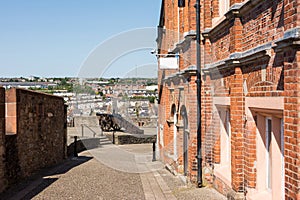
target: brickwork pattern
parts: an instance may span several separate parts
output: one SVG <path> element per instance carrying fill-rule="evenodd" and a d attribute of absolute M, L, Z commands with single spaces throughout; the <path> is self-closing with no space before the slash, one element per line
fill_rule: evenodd
<path fill-rule="evenodd" d="M 268 1 L 258 1 L 228 0 L 230 6 L 235 6 L 224 16 L 219 16 L 219 1 L 213 0 L 201 0 L 201 30 L 203 34 L 202 55 L 201 60 L 203 69 L 201 98 L 202 108 L 201 112 L 202 132 L 203 166 L 210 168 L 211 174 L 205 176 L 224 194 L 229 194 L 234 198 L 242 198 L 247 196 L 247 192 L 258 187 L 257 167 L 257 127 L 255 115 L 250 108 L 246 108 L 246 100 L 262 97 L 275 98 L 284 97 L 284 109 L 277 113 L 276 117 L 284 120 L 284 125 L 285 199 L 300 199 L 299 164 L 300 153 L 299 107 L 300 71 L 299 38 L 281 41 L 285 37 L 289 37 L 288 31 L 300 26 L 299 17 L 299 0 L 286 1 L 282 0 Z M 188 176 L 191 181 L 195 180 L 197 173 L 197 160 L 192 156 L 196 155 L 196 141 L 195 136 L 197 128 L 195 111 L 197 107 L 196 96 L 189 90 L 196 91 L 196 86 L 194 82 L 196 76 L 190 76 L 190 81 L 184 83 L 180 82 L 178 78 L 168 78 L 169 83 L 162 84 L 164 92 L 161 98 L 161 105 L 163 113 L 159 113 L 159 123 L 164 125 L 164 142 L 172 141 L 174 132 L 171 126 L 167 126 L 166 121 L 170 115 L 170 109 L 173 103 L 179 110 L 183 104 L 189 113 L 189 125 L 190 141 L 188 150 L 189 162 Z M 223 98 L 229 101 L 229 105 L 223 105 L 230 111 L 231 139 L 230 151 L 231 155 L 231 185 L 227 185 L 221 178 L 214 175 L 214 167 L 221 163 L 221 147 L 218 111 L 213 104 L 215 98 Z M 168 34 L 168 30 L 162 39 L 162 52 L 167 53 L 176 46 L 178 36 L 173 32 L 178 32 L 177 1 L 165 0 L 165 29 L 174 31 Z M 188 1 L 191 3 L 179 12 L 179 32 L 182 34 L 195 29 L 195 9 L 191 5 L 196 1 Z M 176 50 L 180 55 L 180 72 L 184 71 L 188 66 L 196 63 L 196 50 L 195 41 L 191 40 L 190 44 Z M 168 92 L 171 87 L 177 96 L 179 86 L 184 88 L 185 102 L 174 102 Z M 184 131 L 178 128 L 178 149 L 182 149 Z M 174 168 L 182 174 L 183 157 L 179 156 Z M 159 74 L 164 73 L 169 75 L 179 73 L 175 71 L 159 71 Z M 224 17 L 216 23 L 216 17 Z M 162 78 L 158 79 L 163 82 Z"/>
<path fill-rule="evenodd" d="M 285 95 L 284 104 L 284 137 L 285 143 L 284 147 L 285 159 L 285 182 L 286 198 L 296 199 L 300 199 L 300 172 L 299 168 L 300 164 L 300 132 L 299 125 L 300 121 L 299 117 L 300 109 L 300 95 L 299 91 L 300 87 L 300 52 L 292 49 L 288 49 L 285 51 L 284 78 Z"/>

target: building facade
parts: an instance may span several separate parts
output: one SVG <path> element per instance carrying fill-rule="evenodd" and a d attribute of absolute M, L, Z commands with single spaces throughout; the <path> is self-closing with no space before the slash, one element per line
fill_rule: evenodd
<path fill-rule="evenodd" d="M 300 106 L 299 98 L 300 81 L 299 77 L 300 67 L 300 18 L 300 2 L 296 0 L 245 0 L 201 0 L 201 53 L 201 71 L 202 77 L 201 112 L 202 152 L 203 161 L 202 166 L 204 181 L 212 184 L 222 193 L 235 199 L 300 199 Z M 175 172 L 184 176 L 193 183 L 198 172 L 196 155 L 197 147 L 197 125 L 196 64 L 196 43 L 195 39 L 196 21 L 195 0 L 185 0 L 185 7 L 178 7 L 178 1 L 164 0 L 162 4 L 162 8 L 158 34 L 159 80 L 159 93 L 160 101 L 158 142 L 162 160 Z M 162 57 L 178 57 L 179 67 L 175 69 L 165 69 L 160 66 Z"/>

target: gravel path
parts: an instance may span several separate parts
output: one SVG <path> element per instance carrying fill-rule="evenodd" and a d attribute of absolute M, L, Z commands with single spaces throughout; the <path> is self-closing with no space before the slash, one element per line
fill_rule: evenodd
<path fill-rule="evenodd" d="M 198 188 L 184 185 L 180 178 L 173 176 L 170 172 L 166 170 L 160 162 L 153 162 L 149 159 L 148 150 L 149 148 L 151 153 L 151 145 L 146 144 L 142 145 L 126 145 L 113 147 L 110 145 L 102 145 L 102 147 L 89 151 L 81 152 L 79 157 L 66 160 L 64 163 L 51 168 L 45 169 L 28 181 L 22 183 L 17 186 L 13 187 L 5 194 L 0 195 L 0 199 L 10 200 L 27 199 L 51 199 L 55 200 L 60 199 L 91 199 L 117 200 L 121 199 L 136 200 L 150 200 L 154 199 L 161 200 L 176 200 L 174 199 L 186 200 L 197 199 L 222 200 L 226 198 L 211 188 Z M 127 168 L 121 168 L 121 170 L 115 170 L 124 165 L 128 165 Z M 111 160 L 119 164 L 117 165 L 110 165 Z M 136 173 L 144 171 L 146 173 Z"/>
<path fill-rule="evenodd" d="M 52 184 L 47 187 L 47 189 L 42 191 L 31 199 L 101 199 L 113 200 L 126 199 L 130 200 L 135 199 L 144 199 L 144 194 L 139 174 L 133 174 L 121 172 L 107 167 L 96 160 L 92 159 L 70 170 L 67 174 L 63 174 L 55 175 L 47 177 L 46 181 L 56 180 Z M 25 199 L 30 199 L 32 194 L 25 196 Z"/>

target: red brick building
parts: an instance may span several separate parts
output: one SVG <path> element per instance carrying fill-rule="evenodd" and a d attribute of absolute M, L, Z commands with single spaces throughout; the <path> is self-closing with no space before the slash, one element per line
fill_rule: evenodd
<path fill-rule="evenodd" d="M 294 0 L 221 0 L 201 0 L 201 53 L 202 94 L 201 103 L 202 147 L 204 183 L 209 182 L 217 189 L 224 194 L 237 199 L 300 199 L 300 63 L 300 0 Z M 178 0 L 163 0 L 158 35 L 159 93 L 160 100 L 158 142 L 161 158 L 170 168 L 190 181 L 195 183 L 198 172 L 196 155 L 197 149 L 197 87 L 195 82 L 197 73 L 196 62 L 196 11 L 194 7 L 196 0 L 184 0 L 185 4 L 178 8 Z M 172 57 L 178 60 L 179 68 L 161 66 L 164 57 Z"/>

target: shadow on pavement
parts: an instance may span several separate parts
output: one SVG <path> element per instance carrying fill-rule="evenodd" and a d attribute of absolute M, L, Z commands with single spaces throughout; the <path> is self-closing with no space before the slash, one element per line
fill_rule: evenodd
<path fill-rule="evenodd" d="M 60 178 L 60 176 L 64 174 L 73 168 L 91 160 L 94 157 L 84 156 L 75 157 L 69 158 L 64 161 L 58 165 L 43 169 L 38 172 L 34 175 L 22 181 L 15 185 L 13 185 L 3 193 L 0 193 L 0 200 L 16 200 L 20 199 L 24 200 L 31 199 Z"/>
<path fill-rule="evenodd" d="M 78 152 L 79 153 L 83 151 L 97 148 L 101 148 L 104 145 L 108 145 L 113 144 L 106 138 L 102 138 L 104 137 L 98 138 L 100 137 L 96 137 L 94 138 L 78 138 L 78 139 L 75 143 L 75 141 L 69 144 L 67 148 L 67 155 L 70 156 L 76 156 Z"/>

